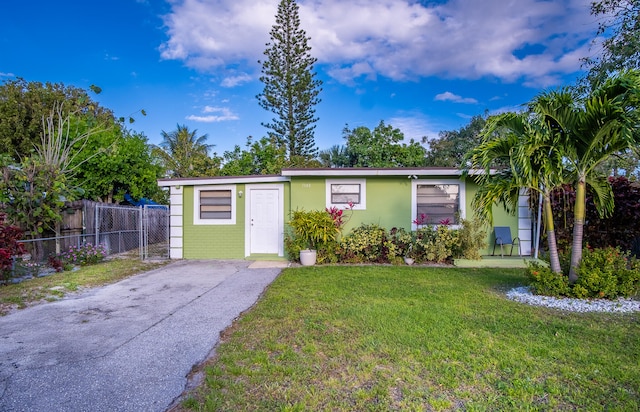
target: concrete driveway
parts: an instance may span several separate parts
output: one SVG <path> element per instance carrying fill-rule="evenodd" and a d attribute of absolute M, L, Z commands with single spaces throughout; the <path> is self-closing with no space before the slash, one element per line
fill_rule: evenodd
<path fill-rule="evenodd" d="M 141 274 L 111 285 L 95 289 L 55 302 L 32 307 L 0 318 L 0 411 L 165 411 L 185 388 L 190 370 L 209 356 L 219 340 L 219 334 L 236 318 L 255 303 L 265 289 L 279 274 L 283 264 L 263 264 L 244 261 L 178 261 L 162 268 Z"/>

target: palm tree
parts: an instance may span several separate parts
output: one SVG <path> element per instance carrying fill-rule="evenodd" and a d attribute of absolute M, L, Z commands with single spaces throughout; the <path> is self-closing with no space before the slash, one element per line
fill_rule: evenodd
<path fill-rule="evenodd" d="M 319 154 L 320 161 L 322 166 L 334 168 L 347 167 L 351 166 L 350 158 L 349 153 L 347 149 L 344 145 L 335 145 L 330 148 L 326 150 L 321 151 Z"/>
<path fill-rule="evenodd" d="M 561 183 L 562 167 L 562 154 L 556 150 L 557 143 L 535 113 L 506 113 L 488 119 L 487 123 L 481 134 L 482 143 L 467 154 L 467 174 L 478 168 L 481 173 L 475 175 L 475 180 L 479 185 L 479 190 L 471 203 L 483 221 L 492 222 L 492 208 L 497 203 L 504 205 L 509 212 L 514 212 L 518 209 L 519 197 L 523 190 L 542 194 L 543 199 L 545 227 L 550 255 L 551 270 L 558 274 L 562 272 L 559 260 L 550 197 L 551 191 Z M 495 169 L 498 164 L 507 166 Z"/>
<path fill-rule="evenodd" d="M 162 161 L 172 177 L 193 177 L 211 174 L 211 169 L 214 163 L 209 156 L 209 151 L 213 146 L 205 143 L 208 137 L 206 134 L 198 137 L 196 128 L 191 132 L 186 125 L 177 125 L 177 129 L 168 133 L 163 130 L 161 133 L 163 140 L 160 144 L 160 148 L 154 151 L 154 152 Z"/>
<path fill-rule="evenodd" d="M 608 79 L 585 98 L 579 98 L 569 89 L 544 93 L 533 100 L 530 107 L 543 118 L 547 127 L 559 142 L 566 168 L 570 173 L 575 186 L 576 197 L 574 209 L 574 221 L 569 282 L 575 282 L 578 278 L 576 270 L 582 258 L 583 238 L 586 210 L 586 186 L 590 186 L 599 213 L 604 216 L 613 212 L 613 194 L 606 178 L 598 170 L 599 166 L 617 154 L 638 145 L 640 141 L 638 106 L 640 102 L 640 72 L 629 70 Z"/>

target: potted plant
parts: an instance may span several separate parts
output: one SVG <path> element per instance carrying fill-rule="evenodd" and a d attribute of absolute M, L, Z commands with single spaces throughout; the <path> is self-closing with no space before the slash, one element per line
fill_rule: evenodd
<path fill-rule="evenodd" d="M 417 254 L 415 248 L 415 237 L 413 232 L 408 232 L 402 228 L 394 228 L 390 231 L 391 239 L 397 250 L 397 256 L 402 256 L 406 264 L 411 265 L 415 262 L 415 259 Z"/>
<path fill-rule="evenodd" d="M 292 217 L 288 225 L 292 228 L 291 238 L 289 244 L 296 245 L 299 249 L 301 264 L 307 266 L 316 264 L 317 255 L 317 245 L 335 240 L 339 231 L 334 222 L 330 214 L 324 210 L 316 211 L 311 211 L 297 210 L 292 212 Z"/>
<path fill-rule="evenodd" d="M 409 245 L 404 255 L 404 262 L 408 265 L 412 265 L 415 261 L 415 256 L 416 254 L 414 250 L 413 244 L 409 244 Z"/>

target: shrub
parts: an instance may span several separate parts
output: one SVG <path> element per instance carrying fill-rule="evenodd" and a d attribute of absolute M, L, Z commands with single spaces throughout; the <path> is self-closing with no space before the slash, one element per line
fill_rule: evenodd
<path fill-rule="evenodd" d="M 586 249 L 577 270 L 578 279 L 573 289 L 574 296 L 581 298 L 604 298 L 613 299 L 620 296 L 630 297 L 638 293 L 640 285 L 640 265 L 636 259 L 630 257 L 629 253 L 624 253 L 618 248 L 608 247 L 600 249 Z"/>
<path fill-rule="evenodd" d="M 105 246 L 101 244 L 95 245 L 85 243 L 78 247 L 72 246 L 65 252 L 61 256 L 62 260 L 67 263 L 74 265 L 87 265 L 101 262 L 107 255 L 107 251 Z"/>
<path fill-rule="evenodd" d="M 292 212 L 292 217 L 288 224 L 292 229 L 291 236 L 305 248 L 310 249 L 316 249 L 318 245 L 336 240 L 339 230 L 331 215 L 327 211 L 323 210 L 311 211 L 297 210 Z"/>
<path fill-rule="evenodd" d="M 48 258 L 48 265 L 52 268 L 57 272 L 62 272 L 64 269 L 64 264 L 62 260 L 59 256 L 54 255 L 50 255 Z"/>
<path fill-rule="evenodd" d="M 634 239 L 640 237 L 640 210 L 638 206 L 640 199 L 640 185 L 623 177 L 608 177 L 614 196 L 614 209 L 612 215 L 606 218 L 601 218 L 595 206 L 590 189 L 587 193 L 586 220 L 590 223 L 584 227 L 584 241 L 596 247 L 620 246 L 622 250 L 631 250 L 634 246 Z M 570 249 L 573 230 L 575 191 L 573 187 L 566 185 L 553 191 L 551 199 L 555 225 L 556 238 L 559 250 Z"/>
<path fill-rule="evenodd" d="M 530 281 L 530 285 L 532 293 L 540 295 L 555 296 L 555 297 L 566 296 L 570 294 L 570 287 L 568 277 L 562 274 L 555 273 L 548 267 L 536 262 L 529 262 L 527 270 L 527 275 Z"/>
<path fill-rule="evenodd" d="M 7 281 L 11 276 L 13 264 L 13 257 L 26 253 L 26 251 L 23 244 L 19 242 L 23 236 L 23 231 L 19 228 L 15 226 L 2 223 L 0 226 L 0 281 Z"/>
<path fill-rule="evenodd" d="M 481 259 L 481 255 L 480 251 L 486 246 L 486 229 L 478 218 L 469 220 L 465 219 L 461 219 L 461 227 L 458 231 L 458 242 L 454 245 L 453 256 L 455 258 L 462 258 L 466 259 L 479 260 Z"/>
<path fill-rule="evenodd" d="M 395 248 L 395 252 L 398 257 L 406 257 L 415 258 L 415 237 L 413 232 L 408 232 L 403 228 L 395 228 L 395 227 L 390 230 L 389 235 L 389 239 L 393 244 Z"/>
<path fill-rule="evenodd" d="M 355 229 L 341 240 L 340 245 L 343 249 L 342 254 L 352 263 L 362 263 L 366 262 L 377 263 L 387 263 L 396 262 L 396 258 L 400 256 L 397 247 L 387 233 L 385 229 L 375 224 L 368 225 L 364 224 Z"/>
<path fill-rule="evenodd" d="M 15 277 L 30 276 L 36 276 L 40 273 L 41 267 L 39 263 L 28 260 L 17 259 L 15 262 L 12 275 Z"/>
<path fill-rule="evenodd" d="M 430 262 L 444 262 L 452 258 L 454 246 L 458 243 L 458 235 L 457 231 L 452 229 L 446 225 L 440 225 L 435 228 L 431 226 L 426 226 L 417 230 L 416 235 L 416 261 L 421 262 L 427 261 Z"/>
<path fill-rule="evenodd" d="M 575 284 L 569 285 L 567 276 L 553 273 L 549 268 L 533 263 L 529 264 L 528 274 L 533 292 L 541 295 L 574 297 L 583 299 L 588 298 L 601 298 L 614 299 L 621 296 L 628 297 L 636 295 L 640 292 L 640 262 L 626 253 L 621 252 L 619 248 L 608 247 L 601 249 L 585 249 L 582 259 L 577 269 L 578 279 Z"/>

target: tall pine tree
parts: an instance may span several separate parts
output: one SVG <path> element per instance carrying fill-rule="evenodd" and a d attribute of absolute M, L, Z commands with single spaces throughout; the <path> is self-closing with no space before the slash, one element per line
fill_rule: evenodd
<path fill-rule="evenodd" d="M 313 71 L 313 65 L 317 60 L 310 55 L 311 47 L 306 43 L 309 39 L 300 27 L 299 10 L 295 0 L 280 0 L 275 24 L 270 31 L 270 40 L 264 53 L 267 58 L 262 64 L 262 75 L 260 79 L 264 84 L 264 91 L 257 96 L 261 107 L 276 114 L 271 123 L 263 123 L 269 130 L 268 135 L 286 148 L 289 160 L 295 163 L 316 157 L 318 150 L 313 139 L 316 119 L 314 106 L 321 101 L 318 97 L 322 83 Z"/>

